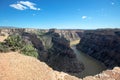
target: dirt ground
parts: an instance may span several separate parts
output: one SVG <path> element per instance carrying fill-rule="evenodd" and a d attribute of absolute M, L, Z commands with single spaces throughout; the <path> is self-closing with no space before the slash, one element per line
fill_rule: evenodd
<path fill-rule="evenodd" d="M 7 53 L 0 53 L 0 80 L 77 80 L 79 79 L 73 76 L 71 76 L 65 73 L 52 70 L 52 69 L 45 64 L 46 63 L 41 62 L 33 57 L 26 56 L 18 53 L 19 52 L 11 52 Z"/>

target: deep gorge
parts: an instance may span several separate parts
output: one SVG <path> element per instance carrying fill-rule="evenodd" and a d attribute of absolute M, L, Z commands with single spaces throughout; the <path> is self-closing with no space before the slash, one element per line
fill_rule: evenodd
<path fill-rule="evenodd" d="M 32 43 L 33 45 L 37 50 L 39 55 L 38 58 L 39 60 L 44 62 L 48 65 L 55 70 L 60 71 L 62 71 L 74 76 L 81 78 L 92 75 L 94 75 L 98 74 L 107 69 L 111 69 L 117 66 L 120 66 L 119 64 L 120 60 L 119 61 L 120 56 L 119 51 L 120 46 L 119 48 L 120 41 L 120 34 L 119 36 L 120 30 L 118 29 L 112 29 L 94 30 L 59 30 L 55 29 L 45 30 L 27 29 L 2 29 L 1 32 L 4 33 L 9 33 L 7 34 L 12 35 L 19 34 L 26 42 L 27 44 Z"/>

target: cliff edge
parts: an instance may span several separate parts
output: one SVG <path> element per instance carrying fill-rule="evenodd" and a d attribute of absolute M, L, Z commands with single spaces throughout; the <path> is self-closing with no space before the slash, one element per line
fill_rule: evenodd
<path fill-rule="evenodd" d="M 54 71 L 53 69 L 49 67 L 44 63 L 32 57 L 27 56 L 20 54 L 17 52 L 10 52 L 8 53 L 0 53 L 0 80 L 120 80 L 120 68 L 118 67 L 116 67 L 112 70 L 108 70 L 104 71 L 101 73 L 97 75 L 93 76 L 89 76 L 82 79 L 80 79 L 76 77 L 69 75 L 63 72 Z"/>
<path fill-rule="evenodd" d="M 53 71 L 52 68 L 49 67 L 44 63 L 32 57 L 27 56 L 20 54 L 17 52 L 10 52 L 8 53 L 0 53 L 0 80 L 79 80 L 79 79 L 73 76 L 71 76 L 63 72 L 61 72 Z"/>

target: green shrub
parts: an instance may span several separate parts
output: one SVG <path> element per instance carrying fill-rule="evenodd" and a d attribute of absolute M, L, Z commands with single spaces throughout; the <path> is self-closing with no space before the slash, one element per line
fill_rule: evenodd
<path fill-rule="evenodd" d="M 8 52 L 9 50 L 9 48 L 5 45 L 2 43 L 0 43 L 0 52 Z"/>
<path fill-rule="evenodd" d="M 37 50 L 31 45 L 29 44 L 27 45 L 25 45 L 21 50 L 21 52 L 22 54 L 34 57 L 36 57 L 37 59 L 38 55 Z"/>
<path fill-rule="evenodd" d="M 15 51 L 21 49 L 23 45 L 21 36 L 17 35 L 12 35 L 7 38 L 5 44 L 6 42 L 6 46 L 7 44 L 11 49 L 11 50 Z"/>
<path fill-rule="evenodd" d="M 12 35 L 8 37 L 5 41 L 5 43 L 0 43 L 0 52 L 8 52 L 10 50 L 15 51 L 19 50 L 22 54 L 34 57 L 36 57 L 37 59 L 38 55 L 37 50 L 34 48 L 32 44 L 26 44 L 20 35 Z"/>

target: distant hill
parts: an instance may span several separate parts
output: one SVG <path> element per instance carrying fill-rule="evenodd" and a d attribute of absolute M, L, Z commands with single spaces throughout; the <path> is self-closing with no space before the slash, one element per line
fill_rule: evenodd
<path fill-rule="evenodd" d="M 13 28 L 17 28 L 19 27 L 9 26 L 0 26 L 0 29 L 5 28 L 9 28 L 9 29 Z"/>

